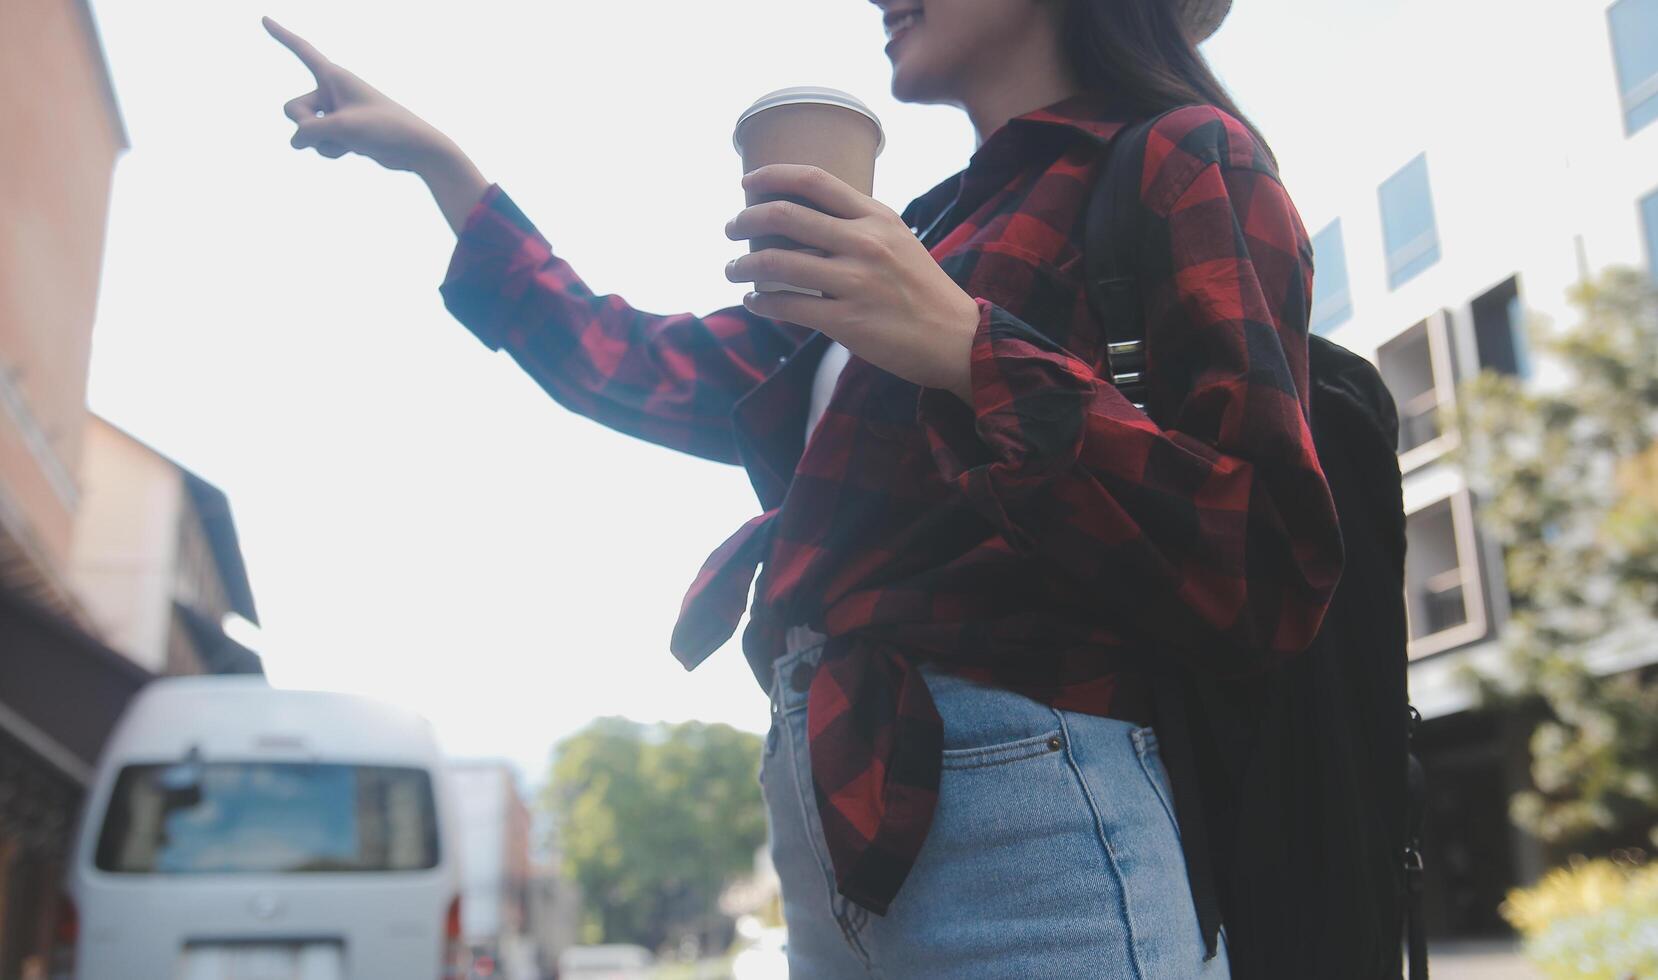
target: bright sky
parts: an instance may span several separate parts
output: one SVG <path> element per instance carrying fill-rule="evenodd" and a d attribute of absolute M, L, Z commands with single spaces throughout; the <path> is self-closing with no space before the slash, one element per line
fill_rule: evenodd
<path fill-rule="evenodd" d="M 718 720 L 762 732 L 768 711 L 734 641 L 689 675 L 667 653 L 667 642 L 683 593 L 709 551 L 759 509 L 742 470 L 678 455 L 602 428 L 557 406 L 504 354 L 491 354 L 446 314 L 437 291 L 454 239 L 417 179 L 352 156 L 337 162 L 290 150 L 282 102 L 311 88 L 308 74 L 259 27 L 267 12 L 455 138 L 491 179 L 502 184 L 591 287 L 651 312 L 708 312 L 739 303 L 743 287 L 724 280 L 723 263 L 745 250 L 721 229 L 744 206 L 730 128 L 757 95 L 789 84 L 823 84 L 851 91 L 872 106 L 888 130 L 874 195 L 895 210 L 965 164 L 975 138 L 957 109 L 894 103 L 878 10 L 866 0 L 637 0 L 633 3 L 193 0 L 170 4 L 94 3 L 133 148 L 117 164 L 89 396 L 92 408 L 223 488 L 231 498 L 264 627 L 254 640 L 275 683 L 370 693 L 424 712 L 454 754 L 506 756 L 539 782 L 551 744 L 597 715 Z M 1387 77 L 1394 15 L 1429 0 L 1245 0 L 1206 50 L 1244 107 L 1269 136 L 1309 225 L 1365 139 L 1355 118 L 1376 95 L 1325 83 L 1329 78 Z M 1497 0 L 1468 0 L 1446 16 L 1471 17 Z M 1449 64 L 1418 43 L 1422 63 Z"/>

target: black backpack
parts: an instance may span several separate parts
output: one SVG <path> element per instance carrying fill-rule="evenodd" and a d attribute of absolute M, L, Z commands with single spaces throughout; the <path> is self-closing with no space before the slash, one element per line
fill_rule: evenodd
<path fill-rule="evenodd" d="M 1426 950 L 1420 922 L 1422 775 L 1409 744 L 1420 717 L 1406 699 L 1407 631 L 1404 598 L 1405 517 L 1396 451 L 1398 424 L 1395 402 L 1370 362 L 1316 335 L 1310 343 L 1311 421 L 1316 450 L 1336 505 L 1345 554 L 1343 574 L 1319 633 L 1308 651 L 1269 673 L 1234 681 L 1202 676 L 1170 661 L 1154 669 L 1155 729 L 1170 778 L 1198 917 L 1211 953 L 1223 922 L 1234 980 L 1400 980 L 1405 943 L 1412 980 L 1427 978 Z M 1090 308 L 1105 329 L 1112 381 L 1138 406 L 1144 402 L 1145 336 L 1134 262 L 1143 224 L 1138 181 L 1152 119 L 1126 127 L 1114 137 L 1088 205 L 1084 263 Z"/>

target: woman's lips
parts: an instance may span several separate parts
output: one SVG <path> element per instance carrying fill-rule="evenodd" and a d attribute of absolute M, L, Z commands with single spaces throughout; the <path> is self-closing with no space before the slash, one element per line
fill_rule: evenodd
<path fill-rule="evenodd" d="M 899 42 L 909 35 L 919 27 L 921 22 L 921 18 L 917 18 L 906 26 L 902 28 L 885 44 L 885 49 L 889 54 Z"/>

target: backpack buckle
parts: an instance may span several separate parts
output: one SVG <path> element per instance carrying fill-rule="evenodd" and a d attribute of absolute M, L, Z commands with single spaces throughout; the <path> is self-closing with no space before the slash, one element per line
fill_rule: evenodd
<path fill-rule="evenodd" d="M 1405 874 L 1405 882 L 1407 893 L 1412 896 L 1422 895 L 1424 874 L 1424 858 L 1415 838 L 1403 849 L 1403 867 Z"/>
<path fill-rule="evenodd" d="M 1136 409 L 1145 411 L 1144 403 L 1136 398 L 1141 394 L 1138 390 L 1131 392 L 1126 389 L 1143 385 L 1145 362 L 1144 340 L 1108 342 L 1106 346 L 1107 362 L 1113 384 L 1124 392 Z"/>
<path fill-rule="evenodd" d="M 1107 343 L 1107 359 L 1113 373 L 1133 373 L 1137 378 L 1145 366 L 1146 359 L 1142 340 Z"/>

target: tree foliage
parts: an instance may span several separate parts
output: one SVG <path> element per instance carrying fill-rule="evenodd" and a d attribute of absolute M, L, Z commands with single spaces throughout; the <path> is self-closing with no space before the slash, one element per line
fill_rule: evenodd
<path fill-rule="evenodd" d="M 565 871 L 582 886 L 593 940 L 636 943 L 655 949 L 684 936 L 705 934 L 718 919 L 717 898 L 729 879 L 752 870 L 755 852 L 766 840 L 765 816 L 756 776 L 761 740 L 723 724 L 690 723 L 646 726 L 620 718 L 602 718 L 557 745 L 546 800 L 556 818 Z"/>
<path fill-rule="evenodd" d="M 1481 527 L 1502 545 L 1513 613 L 1502 634 L 1507 668 L 1475 679 L 1487 704 L 1524 704 L 1543 713 L 1530 741 L 1534 789 L 1516 795 L 1510 806 L 1515 822 L 1552 844 L 1575 846 L 1629 842 L 1645 834 L 1658 845 L 1658 682 L 1634 669 L 1603 676 L 1621 653 L 1649 651 L 1658 641 L 1653 625 L 1658 593 L 1658 292 L 1644 273 L 1617 267 L 1572 291 L 1580 321 L 1564 331 L 1537 317 L 1527 327 L 1543 371 L 1530 382 L 1486 371 L 1463 385 L 1459 395 L 1460 454 L 1480 508 Z"/>

